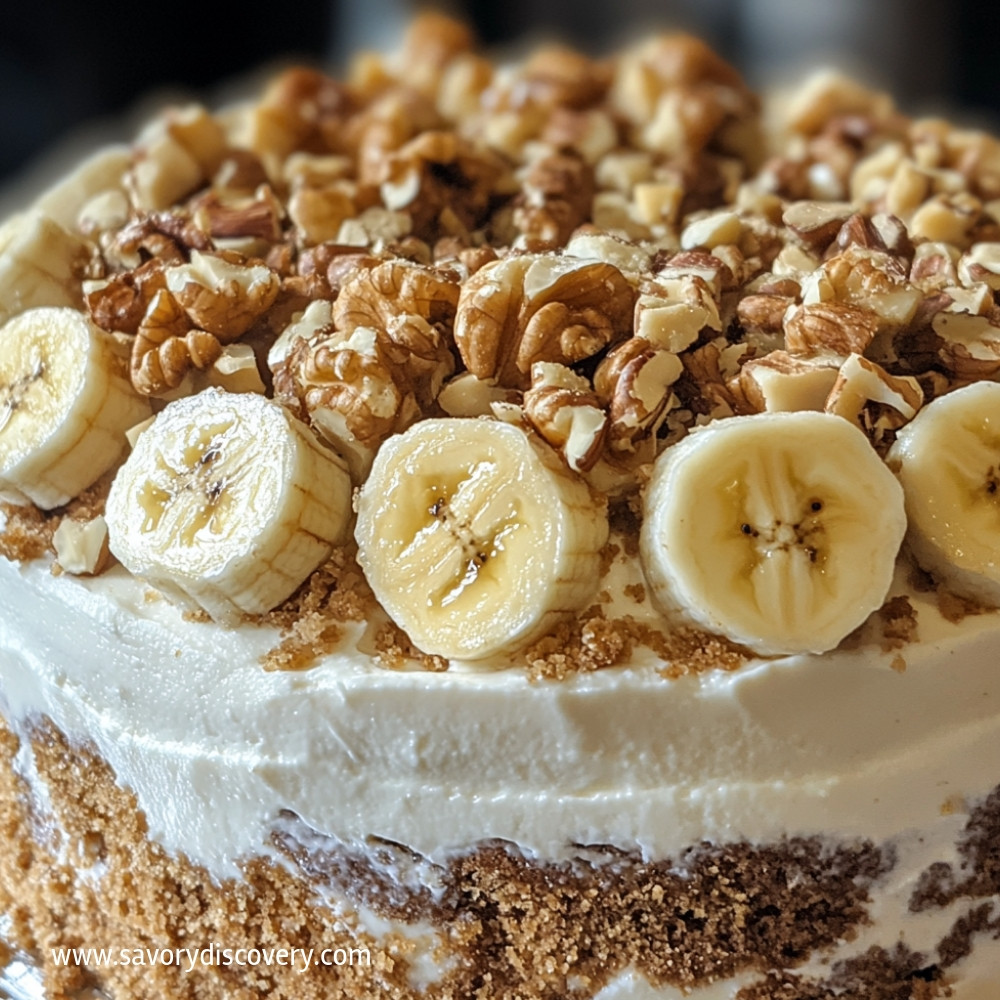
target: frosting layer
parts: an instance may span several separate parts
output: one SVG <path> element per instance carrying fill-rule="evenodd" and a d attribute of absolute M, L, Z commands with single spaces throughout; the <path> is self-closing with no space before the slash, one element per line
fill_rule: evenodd
<path fill-rule="evenodd" d="M 772 841 L 786 834 L 830 833 L 882 840 L 924 826 L 994 786 L 1000 773 L 1000 682 L 995 675 L 997 615 L 981 615 L 950 625 L 916 595 L 919 639 L 902 650 L 906 668 L 876 647 L 751 662 L 739 670 L 663 678 L 655 654 L 640 646 L 630 666 L 532 683 L 522 670 L 469 670 L 458 664 L 445 673 L 385 669 L 364 652 L 363 628 L 350 632 L 339 651 L 305 672 L 265 672 L 258 659 L 278 641 L 273 630 L 193 623 L 117 569 L 93 580 L 52 577 L 40 563 L 22 567 L 0 560 L 0 697 L 13 720 L 46 714 L 67 734 L 94 743 L 145 810 L 152 838 L 222 876 L 235 873 L 237 858 L 263 852 L 282 810 L 291 810 L 322 835 L 357 844 L 374 835 L 404 844 L 436 861 L 486 838 L 504 838 L 543 858 L 562 858 L 580 844 L 611 844 L 661 858 L 702 840 Z"/>

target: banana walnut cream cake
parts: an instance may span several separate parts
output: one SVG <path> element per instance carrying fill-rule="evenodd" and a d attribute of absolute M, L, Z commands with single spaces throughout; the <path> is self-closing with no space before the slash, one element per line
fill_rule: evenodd
<path fill-rule="evenodd" d="M 646 38 L 603 60 L 551 44 L 502 67 L 480 55 L 464 27 L 430 13 L 417 19 L 394 55 L 361 55 L 340 80 L 310 67 L 283 70 L 255 100 L 215 111 L 195 104 L 163 111 L 129 146 L 99 151 L 0 230 L 0 961 L 32 964 L 53 999 L 92 987 L 108 998 L 395 1000 L 996 1000 L 1000 980 L 1000 142 L 942 120 L 905 117 L 888 97 L 830 72 L 764 101 L 702 43 L 679 34 Z"/>

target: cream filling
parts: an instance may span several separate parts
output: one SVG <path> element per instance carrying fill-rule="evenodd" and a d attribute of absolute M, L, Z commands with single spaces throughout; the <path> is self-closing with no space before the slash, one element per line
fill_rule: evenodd
<path fill-rule="evenodd" d="M 258 659 L 278 638 L 264 627 L 232 630 L 190 621 L 117 569 L 95 579 L 55 578 L 40 563 L 19 567 L 0 559 L 0 700 L 14 720 L 46 715 L 71 736 L 92 741 L 137 798 L 156 840 L 223 877 L 237 874 L 236 859 L 265 851 L 280 810 L 292 810 L 320 834 L 357 844 L 374 834 L 409 846 L 436 862 L 485 838 L 504 838 L 545 859 L 565 857 L 575 844 L 612 844 L 662 858 L 700 840 L 768 842 L 787 834 L 824 832 L 886 840 L 906 830 L 930 828 L 945 810 L 984 794 L 1000 781 L 1000 696 L 997 619 L 992 613 L 949 625 L 918 597 L 920 641 L 903 649 L 905 672 L 891 669 L 893 656 L 872 648 L 754 662 L 735 672 L 714 671 L 669 681 L 657 674 L 654 654 L 640 647 L 631 666 L 532 684 L 521 669 L 434 672 L 386 670 L 358 649 L 360 627 L 315 668 L 299 672 L 265 672 Z"/>

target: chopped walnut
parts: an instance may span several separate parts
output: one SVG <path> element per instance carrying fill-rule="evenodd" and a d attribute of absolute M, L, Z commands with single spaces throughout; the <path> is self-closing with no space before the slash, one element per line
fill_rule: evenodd
<path fill-rule="evenodd" d="M 166 290 L 160 290 L 154 297 L 138 329 L 132 348 L 130 370 L 132 382 L 137 391 L 146 395 L 156 396 L 177 388 L 192 368 L 203 370 L 213 364 L 221 354 L 222 347 L 218 338 L 202 329 L 193 329 L 186 313 Z"/>
<path fill-rule="evenodd" d="M 824 354 L 846 356 L 852 353 L 863 353 L 874 338 L 878 328 L 878 317 L 871 311 L 844 303 L 832 302 L 820 302 L 801 305 L 794 308 L 785 320 L 785 336 L 786 348 L 790 354 L 808 357 Z"/>
<path fill-rule="evenodd" d="M 528 421 L 548 443 L 558 450 L 571 469 L 584 473 L 593 468 L 601 454 L 608 428 L 608 417 L 589 382 L 563 365 L 546 362 L 536 362 L 531 369 L 531 388 L 524 393 L 523 412 Z"/>
<path fill-rule="evenodd" d="M 838 302 L 863 308 L 876 316 L 879 330 L 897 330 L 907 325 L 912 319 L 922 296 L 920 290 L 909 284 L 907 264 L 894 255 L 853 244 L 827 260 L 823 268 L 823 275 L 829 283 L 830 297 Z"/>
<path fill-rule="evenodd" d="M 375 330 L 359 326 L 348 335 L 334 330 L 313 340 L 296 339 L 274 373 L 275 398 L 295 412 L 302 412 L 317 431 L 346 461 L 356 483 L 362 481 L 367 474 L 379 444 L 390 434 L 403 429 L 419 416 L 419 407 L 399 367 L 390 356 L 384 341 Z"/>
<path fill-rule="evenodd" d="M 961 256 L 960 251 L 946 243 L 930 241 L 916 246 L 910 273 L 910 281 L 925 293 L 939 291 L 945 287 L 959 284 L 957 265 Z"/>
<path fill-rule="evenodd" d="M 838 377 L 836 363 L 823 358 L 809 359 L 793 356 L 783 351 L 774 351 L 759 359 L 751 359 L 742 365 L 738 374 L 729 384 L 735 396 L 745 404 L 739 408 L 745 412 L 820 411 L 825 409 L 827 399 Z"/>
<path fill-rule="evenodd" d="M 978 282 L 983 282 L 993 291 L 1000 291 L 1000 242 L 984 242 L 975 244 L 961 258 L 958 265 L 957 275 L 963 285 L 968 287 Z"/>
<path fill-rule="evenodd" d="M 635 457 L 642 461 L 652 461 L 656 452 L 656 433 L 665 416 L 672 397 L 671 387 L 683 372 L 683 364 L 677 356 L 636 335 L 614 348 L 601 363 L 595 372 L 594 385 L 599 399 L 608 409 L 610 417 L 609 450 L 619 458 Z"/>
<path fill-rule="evenodd" d="M 437 396 L 437 405 L 450 417 L 472 417 L 487 416 L 491 414 L 495 403 L 516 404 L 521 395 L 514 391 L 500 388 L 491 381 L 479 379 L 470 372 L 463 372 L 444 384 Z"/>
<path fill-rule="evenodd" d="M 484 266 L 462 285 L 454 331 L 455 342 L 467 368 L 481 379 L 496 379 L 501 386 L 527 389 L 531 365 L 538 360 L 569 364 L 587 359 L 631 333 L 631 319 L 635 296 L 632 288 L 621 272 L 610 264 L 560 257 L 554 254 L 516 254 Z"/>
<path fill-rule="evenodd" d="M 819 250 L 825 249 L 836 237 L 845 223 L 855 213 L 851 203 L 838 202 L 798 201 L 792 204 L 783 212 L 782 221 L 809 247 Z"/>
<path fill-rule="evenodd" d="M 697 275 L 686 275 L 676 279 L 658 277 L 642 283 L 635 309 L 634 328 L 636 336 L 641 337 L 658 347 L 676 353 L 683 351 L 697 341 L 703 330 L 721 331 L 722 325 L 717 303 L 707 283 Z"/>
<path fill-rule="evenodd" d="M 154 259 L 133 270 L 116 274 L 85 292 L 86 305 L 95 324 L 104 330 L 135 334 L 147 311 L 153 298 L 157 293 L 166 289 L 163 263 Z"/>
<path fill-rule="evenodd" d="M 914 417 L 923 403 L 923 391 L 915 378 L 904 376 L 892 376 L 878 365 L 857 354 L 851 354 L 842 365 L 826 402 L 826 411 L 848 419 L 872 437 L 876 444 L 880 444 L 886 433 L 897 429 Z"/>
<path fill-rule="evenodd" d="M 358 327 L 370 327 L 386 337 L 385 352 L 402 370 L 413 386 L 422 405 L 429 405 L 436 396 L 443 382 L 454 371 L 454 360 L 449 347 L 449 334 L 454 321 L 459 299 L 459 284 L 433 268 L 397 260 L 382 263 L 373 268 L 359 270 L 342 287 L 333 309 L 333 321 L 339 331 L 348 334 Z"/>
<path fill-rule="evenodd" d="M 948 371 L 961 378 L 991 378 L 1000 372 L 1000 317 L 990 317 L 965 313 L 953 313 L 943 310 L 933 316 L 932 325 L 933 331 L 940 340 L 939 355 L 941 362 Z"/>
<path fill-rule="evenodd" d="M 110 564 L 111 555 L 108 543 L 108 530 L 104 517 L 100 515 L 85 521 L 77 520 L 69 517 L 63 518 L 53 535 L 52 541 L 58 563 L 62 570 L 70 574 L 91 576 L 100 574 Z"/>
<path fill-rule="evenodd" d="M 577 230 L 566 244 L 564 253 L 569 256 L 606 262 L 613 265 L 626 277 L 638 281 L 639 277 L 650 271 L 652 264 L 652 257 L 645 249 L 633 242 L 627 241 L 608 233 L 602 232 L 591 226 L 584 226 Z"/>
<path fill-rule="evenodd" d="M 280 278 L 266 265 L 250 265 L 232 260 L 225 256 L 192 251 L 190 263 L 169 268 L 165 272 L 167 288 L 195 325 L 214 335 L 223 343 L 230 343 L 241 336 L 263 315 L 276 299 L 280 286 Z"/>
<path fill-rule="evenodd" d="M 515 203 L 514 224 L 526 238 L 529 246 L 535 249 L 562 247 L 566 243 L 573 231 L 589 218 L 595 191 L 593 170 L 582 158 L 564 153 L 553 153 L 534 162 L 528 169 L 522 181 L 522 191 Z"/>
<path fill-rule="evenodd" d="M 737 317 L 745 334 L 760 333 L 771 335 L 783 333 L 784 319 L 790 307 L 796 304 L 796 298 L 784 295 L 760 293 L 748 295 L 740 299 L 737 308 Z"/>
<path fill-rule="evenodd" d="M 431 242 L 440 236 L 465 234 L 481 226 L 488 216 L 496 190 L 510 171 L 503 159 L 488 149 L 480 148 L 453 132 L 427 131 L 411 140 L 385 159 L 378 178 L 383 203 L 388 209 L 405 212 L 410 217 L 412 232 Z"/>

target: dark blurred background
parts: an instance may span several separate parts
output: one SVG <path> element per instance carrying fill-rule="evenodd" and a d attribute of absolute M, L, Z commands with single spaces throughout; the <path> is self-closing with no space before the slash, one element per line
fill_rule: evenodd
<path fill-rule="evenodd" d="M 237 5 L 180 0 L 148 5 L 112 0 L 90 5 L 76 0 L 36 0 L 32 3 L 5 3 L 0 28 L 0 185 L 29 171 L 40 155 L 68 137 L 129 137 L 144 104 L 164 88 L 213 100 L 223 83 L 233 83 L 263 65 L 299 58 L 338 69 L 347 54 L 361 46 L 390 47 L 416 6 L 406 0 L 292 0 L 284 5 L 246 0 Z M 437 6 L 472 22 L 485 46 L 500 52 L 517 41 L 556 36 L 591 52 L 606 52 L 646 27 L 682 27 L 700 34 L 738 67 L 755 87 L 790 78 L 813 66 L 833 62 L 894 93 L 905 112 L 950 114 L 970 123 L 1000 129 L 1000 4 L 969 0 L 496 0 L 490 3 L 448 0 Z"/>

